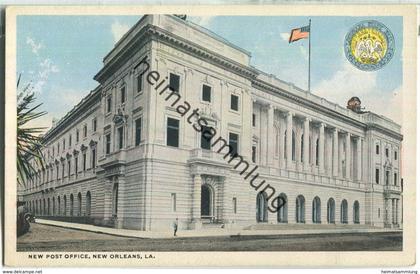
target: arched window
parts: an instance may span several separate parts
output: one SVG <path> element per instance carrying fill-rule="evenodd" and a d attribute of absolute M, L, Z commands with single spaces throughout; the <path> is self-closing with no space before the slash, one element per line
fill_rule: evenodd
<path fill-rule="evenodd" d="M 268 220 L 268 211 L 267 209 L 268 207 L 267 202 L 268 204 L 267 198 L 267 194 L 264 192 L 260 192 L 257 196 L 256 207 L 257 205 L 257 222 L 267 222 Z"/>
<path fill-rule="evenodd" d="M 70 216 L 73 216 L 74 204 L 74 197 L 72 193 L 70 196 Z"/>
<path fill-rule="evenodd" d="M 321 223 L 321 202 L 319 197 L 315 197 L 313 200 L 312 207 L 312 219 L 313 223 Z"/>
<path fill-rule="evenodd" d="M 360 209 L 359 202 L 357 201 L 355 201 L 353 207 L 353 220 L 354 224 L 359 224 L 360 222 L 360 218 L 359 207 Z"/>
<path fill-rule="evenodd" d="M 335 222 L 335 202 L 333 198 L 331 198 L 328 200 L 327 207 L 327 222 L 330 224 L 334 224 Z"/>
<path fill-rule="evenodd" d="M 53 197 L 52 200 L 52 215 L 55 215 L 56 214 L 55 209 L 55 197 Z"/>
<path fill-rule="evenodd" d="M 292 160 L 295 161 L 296 159 L 296 136 L 294 131 L 292 131 Z"/>
<path fill-rule="evenodd" d="M 287 223 L 288 221 L 288 216 L 287 218 L 288 212 L 288 207 L 287 198 L 286 194 L 282 193 L 281 193 L 278 198 L 278 202 L 277 207 L 278 205 L 277 216 L 277 221 L 280 223 Z"/>
<path fill-rule="evenodd" d="M 296 222 L 299 223 L 305 223 L 305 200 L 304 196 L 300 195 L 296 198 Z"/>
<path fill-rule="evenodd" d="M 63 202 L 63 215 L 66 216 L 67 214 L 67 200 L 66 195 L 64 195 Z"/>
<path fill-rule="evenodd" d="M 58 196 L 57 199 L 57 215 L 61 215 L 61 203 L 60 196 Z"/>
<path fill-rule="evenodd" d="M 89 190 L 86 195 L 86 216 L 90 216 L 91 214 L 91 195 Z"/>
<path fill-rule="evenodd" d="M 113 217 L 117 217 L 118 211 L 118 183 L 115 183 L 113 189 L 112 209 L 112 213 Z"/>
<path fill-rule="evenodd" d="M 316 155 L 315 155 L 316 157 L 316 165 L 319 165 L 319 139 L 317 139 L 316 142 L 316 153 L 315 151 Z"/>
<path fill-rule="evenodd" d="M 348 205 L 346 200 L 343 200 L 341 204 L 341 223 L 346 224 L 348 223 Z"/>
<path fill-rule="evenodd" d="M 82 216 L 82 196 L 80 192 L 79 191 L 77 198 L 78 204 L 77 202 L 77 207 L 78 213 L 77 211 L 77 216 Z"/>
<path fill-rule="evenodd" d="M 300 154 L 300 161 L 303 162 L 304 154 L 304 134 L 301 135 Z"/>

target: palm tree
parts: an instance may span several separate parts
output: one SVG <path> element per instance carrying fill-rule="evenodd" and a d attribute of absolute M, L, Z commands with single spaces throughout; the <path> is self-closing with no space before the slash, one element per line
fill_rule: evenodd
<path fill-rule="evenodd" d="M 22 91 L 18 91 L 17 102 L 17 179 L 20 186 L 25 187 L 25 183 L 31 176 L 35 170 L 33 166 L 30 162 L 31 159 L 40 166 L 44 167 L 44 157 L 41 150 L 43 146 L 41 140 L 41 134 L 46 129 L 42 127 L 35 127 L 27 126 L 28 123 L 46 114 L 45 110 L 38 112 L 37 110 L 42 104 L 38 104 L 34 106 L 30 106 L 35 102 L 36 98 L 34 92 L 32 92 L 32 87 L 30 83 L 24 87 Z M 21 77 L 19 74 L 17 85 L 17 90 L 19 90 L 19 85 Z"/>

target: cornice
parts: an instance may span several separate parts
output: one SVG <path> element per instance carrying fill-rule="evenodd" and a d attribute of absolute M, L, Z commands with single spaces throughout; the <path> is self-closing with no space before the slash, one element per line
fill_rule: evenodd
<path fill-rule="evenodd" d="M 377 124 L 369 123 L 367 125 L 367 130 L 374 130 L 389 136 L 398 140 L 401 141 L 403 140 L 403 135 L 399 133 L 395 132 Z"/>
<path fill-rule="evenodd" d="M 52 128 L 42 137 L 42 141 L 44 144 L 54 137 L 56 133 L 58 133 L 65 128 L 72 122 L 73 122 L 72 118 L 76 116 L 77 117 L 86 115 L 85 109 L 87 108 L 90 109 L 89 113 L 95 110 L 90 107 L 99 101 L 100 101 L 100 94 L 101 96 L 100 88 L 96 88 L 96 89 L 92 91 L 84 98 L 71 110 L 61 119 L 58 122 L 56 126 Z"/>
<path fill-rule="evenodd" d="M 335 111 L 327 108 L 321 105 L 309 100 L 290 93 L 287 91 L 257 79 L 252 81 L 252 85 L 255 87 L 261 88 L 285 99 L 291 102 L 297 103 L 322 114 L 335 119 L 339 118 L 344 122 L 353 124 L 355 126 L 364 130 L 368 127 L 365 123 L 358 121 L 352 118 Z"/>
<path fill-rule="evenodd" d="M 202 60 L 208 62 L 245 77 L 252 79 L 257 78 L 259 71 L 251 67 L 241 64 L 231 59 L 227 58 L 220 54 L 216 52 L 211 51 L 201 46 L 186 39 L 176 35 L 166 30 L 152 24 L 148 30 L 148 31 L 153 37 L 155 39 L 166 44 L 173 46 L 176 48 Z"/>

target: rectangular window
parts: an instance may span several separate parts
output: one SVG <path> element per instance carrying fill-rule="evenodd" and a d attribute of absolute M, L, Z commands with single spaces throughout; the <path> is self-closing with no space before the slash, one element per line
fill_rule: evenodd
<path fill-rule="evenodd" d="M 256 115 L 254 114 L 252 114 L 252 126 L 255 127 L 256 125 Z"/>
<path fill-rule="evenodd" d="M 83 153 L 83 171 L 86 171 L 86 153 Z"/>
<path fill-rule="evenodd" d="M 70 133 L 69 138 L 69 147 L 73 146 L 72 145 L 72 136 Z"/>
<path fill-rule="evenodd" d="M 76 143 L 80 142 L 79 141 L 79 130 L 76 130 Z"/>
<path fill-rule="evenodd" d="M 96 168 L 96 149 L 94 149 L 96 148 L 92 149 L 92 168 Z"/>
<path fill-rule="evenodd" d="M 256 146 L 252 146 L 252 162 L 255 163 L 256 163 Z"/>
<path fill-rule="evenodd" d="M 233 206 L 233 213 L 236 214 L 237 212 L 237 198 L 235 197 L 234 196 L 232 200 Z"/>
<path fill-rule="evenodd" d="M 378 185 L 379 183 L 379 176 L 380 178 L 379 174 L 379 170 L 378 167 L 375 171 L 375 181 Z"/>
<path fill-rule="evenodd" d="M 176 212 L 176 193 L 171 193 L 171 208 L 172 212 Z"/>
<path fill-rule="evenodd" d="M 378 143 L 376 146 L 376 154 L 379 155 L 379 151 L 380 149 Z"/>
<path fill-rule="evenodd" d="M 111 150 L 111 135 L 109 134 L 108 133 L 105 137 L 106 154 L 110 154 Z"/>
<path fill-rule="evenodd" d="M 397 157 L 398 154 L 396 150 L 394 153 L 394 160 L 397 160 L 398 156 Z"/>
<path fill-rule="evenodd" d="M 202 88 L 202 101 L 207 102 L 211 102 L 211 87 L 207 85 L 203 85 Z"/>
<path fill-rule="evenodd" d="M 170 90 L 172 91 L 176 91 L 174 92 L 179 93 L 180 87 L 180 76 L 172 73 L 170 73 L 170 84 L 169 82 Z"/>
<path fill-rule="evenodd" d="M 232 111 L 233 110 L 238 111 L 239 109 L 239 97 L 236 95 L 231 94 L 231 103 L 230 107 Z"/>
<path fill-rule="evenodd" d="M 385 153 L 386 157 L 389 157 L 389 150 L 390 149 L 386 148 Z"/>
<path fill-rule="evenodd" d="M 121 103 L 125 103 L 126 99 L 126 88 L 124 85 L 120 90 L 121 99 Z"/>
<path fill-rule="evenodd" d="M 233 133 L 229 133 L 229 144 L 232 149 L 231 154 L 232 155 L 234 155 L 238 153 L 238 144 L 239 138 L 238 134 Z"/>
<path fill-rule="evenodd" d="M 92 124 L 92 128 L 93 132 L 96 132 L 97 130 L 97 120 L 98 119 L 94 118 Z"/>
<path fill-rule="evenodd" d="M 109 96 L 107 97 L 106 112 L 108 113 L 112 111 L 112 100 L 111 96 Z"/>
<path fill-rule="evenodd" d="M 386 171 L 385 176 L 386 185 L 389 185 L 389 171 Z"/>
<path fill-rule="evenodd" d="M 75 157 L 74 162 L 75 160 L 75 175 L 77 178 L 78 172 L 78 157 Z"/>
<path fill-rule="evenodd" d="M 62 179 L 64 179 L 65 168 L 65 164 L 63 161 L 62 163 Z"/>
<path fill-rule="evenodd" d="M 87 125 L 84 125 L 83 130 L 83 137 L 86 138 L 87 136 Z"/>
<path fill-rule="evenodd" d="M 142 91 L 143 87 L 143 74 L 139 74 L 137 77 L 137 93 L 140 93 Z"/>
<path fill-rule="evenodd" d="M 397 185 L 397 177 L 398 177 L 396 172 L 395 174 L 394 172 L 394 185 Z"/>
<path fill-rule="evenodd" d="M 63 140 L 63 150 L 67 149 L 66 148 L 66 143 L 64 138 Z"/>
<path fill-rule="evenodd" d="M 119 127 L 117 131 L 118 135 L 118 148 L 121 149 L 123 148 L 124 142 L 124 138 L 123 127 L 120 127 L 120 129 Z"/>
<path fill-rule="evenodd" d="M 170 146 L 175 147 L 179 147 L 179 120 L 171 118 L 168 118 L 167 121 L 167 145 Z"/>
<path fill-rule="evenodd" d="M 211 133 L 211 129 L 212 128 L 203 126 L 202 128 L 201 139 L 201 148 L 204 149 L 210 150 L 211 148 L 211 140 L 212 136 Z"/>
<path fill-rule="evenodd" d="M 58 182 L 59 176 L 59 166 L 57 163 L 56 170 L 56 179 Z"/>
<path fill-rule="evenodd" d="M 71 162 L 72 161 L 68 160 L 68 174 L 69 178 L 71 174 Z"/>
<path fill-rule="evenodd" d="M 142 122 L 141 118 L 140 118 L 135 121 L 135 146 L 138 146 L 140 144 L 141 140 L 141 132 Z"/>

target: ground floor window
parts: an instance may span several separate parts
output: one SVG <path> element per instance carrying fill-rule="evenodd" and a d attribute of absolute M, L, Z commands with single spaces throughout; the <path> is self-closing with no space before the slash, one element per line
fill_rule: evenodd
<path fill-rule="evenodd" d="M 330 198 L 328 201 L 327 206 L 327 222 L 331 224 L 334 224 L 335 222 L 335 203 L 334 199 Z"/>
<path fill-rule="evenodd" d="M 353 221 L 355 224 L 359 224 L 360 222 L 360 216 L 359 207 L 360 209 L 359 202 L 357 201 L 355 201 L 353 207 Z"/>
<path fill-rule="evenodd" d="M 257 222 L 267 222 L 268 220 L 268 211 L 267 209 L 268 207 L 267 202 L 268 204 L 267 198 L 267 194 L 264 192 L 260 192 L 257 196 Z"/>
<path fill-rule="evenodd" d="M 301 195 L 299 195 L 296 199 L 296 222 L 299 223 L 305 223 L 305 198 Z"/>
<path fill-rule="evenodd" d="M 312 207 L 312 219 L 313 223 L 321 223 L 321 202 L 319 197 L 315 197 L 313 200 Z"/>

